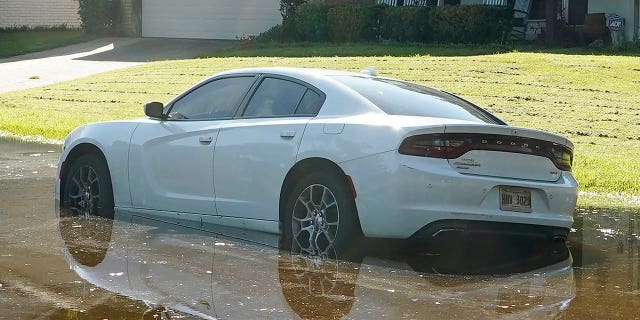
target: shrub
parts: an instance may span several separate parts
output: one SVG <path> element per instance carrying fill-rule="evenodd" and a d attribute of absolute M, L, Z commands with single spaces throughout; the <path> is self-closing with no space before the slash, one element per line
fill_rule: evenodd
<path fill-rule="evenodd" d="M 295 20 L 297 9 L 300 5 L 304 4 L 307 0 L 280 0 L 280 10 L 283 20 L 281 25 L 277 28 L 273 28 L 260 35 L 257 39 L 261 41 L 281 41 L 279 42 L 293 41 L 297 40 L 297 33 Z"/>
<path fill-rule="evenodd" d="M 256 37 L 256 41 L 261 42 L 269 42 L 273 41 L 282 42 L 286 41 L 283 36 L 283 25 L 281 24 L 275 26 L 260 34 Z"/>
<path fill-rule="evenodd" d="M 504 41 L 510 33 L 513 25 L 513 10 L 508 7 L 499 7 L 475 5 L 431 7 L 413 6 L 390 7 L 377 5 L 372 5 L 373 0 L 282 0 L 281 4 L 283 24 L 264 33 L 257 39 L 271 41 L 323 41 L 346 42 L 369 41 L 384 39 L 399 41 L 425 42 L 432 41 L 443 43 L 495 43 Z"/>
<path fill-rule="evenodd" d="M 328 6 L 321 0 L 312 0 L 301 5 L 296 9 L 295 22 L 295 29 L 297 33 L 297 40 L 308 41 L 326 41 L 328 29 L 327 22 L 327 16 Z"/>
<path fill-rule="evenodd" d="M 388 7 L 384 8 L 380 16 L 380 38 L 389 40 L 393 40 L 403 42 L 407 41 L 416 42 L 424 42 L 430 40 L 430 28 L 428 18 L 429 7 L 400 6 L 402 7 Z"/>
<path fill-rule="evenodd" d="M 435 7 L 430 10 L 428 16 L 429 22 L 432 32 L 432 37 L 434 41 L 448 43 L 494 43 L 503 41 L 511 31 L 513 24 L 513 12 L 510 8 L 476 5 L 466 5 L 464 6 L 449 6 Z"/>
<path fill-rule="evenodd" d="M 297 7 L 306 2 L 308 0 L 281 0 L 280 3 L 280 11 L 283 18 L 283 22 L 294 18 L 295 16 L 296 11 Z"/>
<path fill-rule="evenodd" d="M 339 42 L 371 41 L 378 39 L 378 20 L 381 12 L 384 7 L 380 6 L 336 6 L 328 9 L 327 15 L 328 33 L 329 40 Z"/>
<path fill-rule="evenodd" d="M 119 16 L 118 12 L 119 8 L 119 0 L 79 0 L 79 10 L 78 12 L 80 16 L 82 29 L 87 33 L 92 34 L 108 34 L 114 32 L 114 26 L 118 24 L 119 20 Z"/>
<path fill-rule="evenodd" d="M 18 26 L 4 27 L 0 28 L 0 32 L 7 33 L 18 32 L 41 31 L 61 31 L 76 30 L 73 28 L 71 28 L 65 24 L 58 24 L 60 25 L 46 26 L 30 26 L 24 25 Z"/>

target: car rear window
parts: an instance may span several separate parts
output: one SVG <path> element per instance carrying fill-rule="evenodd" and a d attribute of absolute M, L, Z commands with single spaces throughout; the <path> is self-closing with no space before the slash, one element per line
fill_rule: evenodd
<path fill-rule="evenodd" d="M 317 115 L 321 106 L 323 102 L 323 98 L 319 94 L 315 92 L 308 88 L 305 94 L 300 102 L 296 111 L 296 114 L 303 115 Z"/>
<path fill-rule="evenodd" d="M 369 100 L 387 114 L 395 115 L 418 116 L 445 118 L 487 123 L 500 124 L 504 123 L 484 110 L 462 99 L 448 93 L 416 84 L 397 80 L 355 76 L 334 76 L 335 79 L 344 84 Z"/>

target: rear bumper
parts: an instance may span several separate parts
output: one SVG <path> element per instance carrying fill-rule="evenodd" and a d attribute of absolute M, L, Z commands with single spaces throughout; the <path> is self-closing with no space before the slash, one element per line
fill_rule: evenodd
<path fill-rule="evenodd" d="M 555 227 L 567 229 L 571 227 L 577 198 L 577 183 L 570 172 L 563 172 L 557 181 L 549 182 L 500 178 L 459 173 L 452 168 L 446 160 L 401 155 L 393 151 L 339 164 L 353 180 L 357 193 L 356 203 L 363 233 L 370 237 L 395 238 L 407 239 L 426 226 L 438 221 L 448 220 L 469 221 L 479 221 Z M 531 190 L 532 212 L 528 213 L 505 211 L 500 210 L 499 195 L 501 186 L 526 188 Z"/>

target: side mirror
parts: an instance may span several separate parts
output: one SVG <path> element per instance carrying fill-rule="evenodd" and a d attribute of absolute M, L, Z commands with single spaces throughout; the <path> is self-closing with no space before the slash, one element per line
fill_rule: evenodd
<path fill-rule="evenodd" d="M 164 104 L 160 102 L 149 102 L 144 105 L 144 111 L 146 116 L 153 118 L 164 119 L 165 115 L 163 113 Z"/>

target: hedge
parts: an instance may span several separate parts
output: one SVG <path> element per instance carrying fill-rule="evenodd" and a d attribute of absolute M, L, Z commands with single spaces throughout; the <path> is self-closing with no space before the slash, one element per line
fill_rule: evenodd
<path fill-rule="evenodd" d="M 411 7 L 402 6 L 398 7 L 388 7 L 383 9 L 379 20 L 380 26 L 380 38 L 402 42 L 408 41 L 413 42 L 425 42 L 431 40 L 431 26 L 429 25 L 428 14 L 431 7 Z"/>
<path fill-rule="evenodd" d="M 306 41 L 326 41 L 328 33 L 328 24 L 327 20 L 328 12 L 328 6 L 321 1 L 315 0 L 317 1 L 312 0 L 299 6 L 296 11 L 295 20 L 295 29 L 297 40 Z"/>
<path fill-rule="evenodd" d="M 294 16 L 285 17 L 282 25 L 272 29 L 260 36 L 260 40 L 291 41 L 318 41 L 349 42 L 383 40 L 421 42 L 460 43 L 493 43 L 505 41 L 510 33 L 513 25 L 513 12 L 512 8 L 477 5 L 471 5 L 431 7 L 411 6 L 392 7 L 377 5 L 342 5 L 344 1 L 332 0 L 312 0 L 305 2 L 301 0 L 298 6 L 287 8 L 287 14 Z"/>
<path fill-rule="evenodd" d="M 114 32 L 114 26 L 118 25 L 119 21 L 119 0 L 79 0 L 79 13 L 81 20 L 81 26 L 84 31 L 90 34 L 110 34 Z"/>
<path fill-rule="evenodd" d="M 506 39 L 511 31 L 513 24 L 513 10 L 502 7 L 475 5 L 467 5 L 465 6 L 448 6 L 436 7 L 429 11 L 428 19 L 432 32 L 432 39 L 437 42 L 446 43 L 491 43 L 500 42 Z"/>
<path fill-rule="evenodd" d="M 327 12 L 328 36 L 330 41 L 341 42 L 372 41 L 378 38 L 379 31 L 378 24 L 378 18 L 383 7 L 379 6 L 340 6 L 329 8 Z"/>

